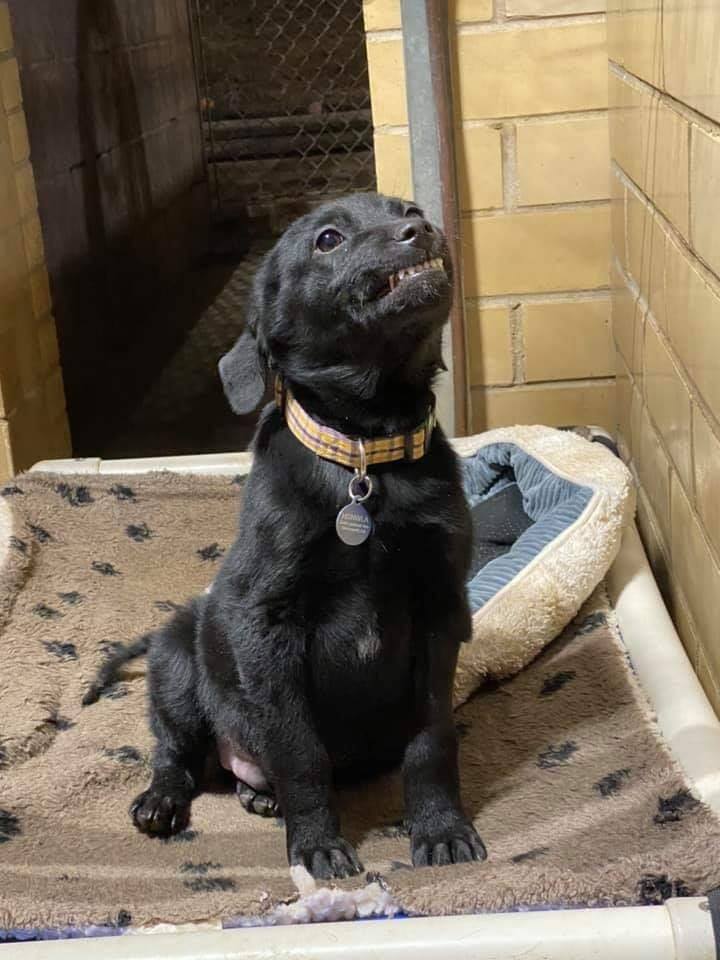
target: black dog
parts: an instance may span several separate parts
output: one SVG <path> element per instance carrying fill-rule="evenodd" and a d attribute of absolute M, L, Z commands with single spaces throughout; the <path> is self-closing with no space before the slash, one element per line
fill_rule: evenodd
<path fill-rule="evenodd" d="M 336 531 L 336 516 L 347 503 L 352 470 L 317 454 L 288 427 L 289 411 L 274 403 L 264 409 L 254 442 L 254 463 L 246 485 L 239 533 L 208 596 L 194 601 L 151 640 L 149 655 L 150 718 L 157 742 L 152 783 L 130 808 L 136 826 L 146 833 L 165 836 L 185 828 L 208 754 L 218 749 L 222 764 L 237 774 L 240 799 L 249 811 L 285 816 L 289 862 L 303 864 L 317 877 L 348 876 L 362 869 L 354 850 L 342 837 L 332 798 L 333 783 L 362 779 L 402 763 L 413 864 L 445 864 L 485 858 L 483 843 L 461 809 L 451 696 L 459 644 L 469 638 L 471 625 L 464 584 L 471 552 L 471 530 L 456 458 L 439 427 L 426 429 L 426 445 L 413 451 L 413 433 L 432 409 L 431 383 L 441 365 L 440 341 L 451 298 L 451 267 L 444 238 L 414 205 L 365 193 L 330 203 L 294 223 L 266 258 L 257 275 L 245 333 L 219 366 L 232 409 L 246 413 L 261 402 L 270 373 L 281 378 L 284 398 L 293 397 L 313 423 L 351 438 L 406 437 L 401 460 L 368 467 L 373 492 L 362 504 L 372 518 L 372 531 L 362 544 L 346 545 Z M 370 483 L 358 476 L 353 493 L 366 494 Z"/>

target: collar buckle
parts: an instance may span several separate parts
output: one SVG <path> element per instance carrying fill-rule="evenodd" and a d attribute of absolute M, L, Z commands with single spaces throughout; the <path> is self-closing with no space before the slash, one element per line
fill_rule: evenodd
<path fill-rule="evenodd" d="M 362 438 L 358 438 L 357 440 L 359 455 L 359 477 L 364 480 L 367 478 L 367 456 L 364 442 Z"/>

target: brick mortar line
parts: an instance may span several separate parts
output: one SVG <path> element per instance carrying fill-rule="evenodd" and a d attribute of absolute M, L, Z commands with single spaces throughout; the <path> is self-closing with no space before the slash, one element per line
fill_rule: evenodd
<path fill-rule="evenodd" d="M 477 214 L 478 219 L 501 216 L 513 211 L 509 211 L 505 208 L 504 203 L 498 206 L 482 207 L 478 207 L 471 210 L 460 211 L 460 221 L 469 221 Z"/>
<path fill-rule="evenodd" d="M 510 211 L 503 211 L 503 215 L 530 214 L 548 212 L 568 212 L 592 208 L 607 208 L 610 204 L 610 198 L 598 200 L 571 201 L 559 203 L 526 205 L 515 208 Z M 490 217 L 497 217 L 496 211 L 472 210 L 461 212 L 461 220 L 486 219 Z"/>
<path fill-rule="evenodd" d="M 694 239 L 695 231 L 693 223 L 693 197 L 694 191 L 692 174 L 694 158 L 697 144 L 696 145 L 697 134 L 693 132 L 698 129 L 695 124 L 689 123 L 685 131 L 687 148 L 687 168 L 686 172 L 687 194 L 686 200 L 687 204 L 686 208 L 688 229 L 688 242 L 691 248 L 695 250 Z"/>
<path fill-rule="evenodd" d="M 401 135 L 409 136 L 409 126 L 406 122 L 405 124 L 386 124 L 374 125 L 373 130 L 373 134 L 382 133 L 380 134 Z"/>
<path fill-rule="evenodd" d="M 194 111 L 188 110 L 177 114 L 164 120 L 158 125 L 142 131 L 136 136 L 131 139 L 121 141 L 101 150 L 95 151 L 95 159 L 98 160 L 111 154 L 122 148 L 147 140 L 159 134 L 165 130 L 181 126 L 186 121 L 191 121 L 194 117 Z M 73 164 L 72 166 L 78 166 L 81 164 Z"/>
<path fill-rule="evenodd" d="M 645 341 L 648 324 L 667 352 L 682 386 L 687 394 L 689 402 L 689 431 L 690 465 L 689 490 L 685 485 L 678 468 L 647 400 L 645 369 L 645 347 L 643 342 L 643 382 L 639 393 L 650 423 L 659 439 L 665 455 L 677 474 L 681 486 L 692 504 L 696 503 L 694 448 L 694 428 L 695 408 L 702 412 L 697 398 L 699 393 L 668 337 L 661 328 L 656 318 L 647 304 L 644 304 L 643 339 Z"/>
<path fill-rule="evenodd" d="M 486 392 L 510 392 L 517 393 L 523 391 L 537 392 L 549 388 L 568 389 L 602 385 L 611 386 L 616 383 L 615 377 L 587 377 L 570 380 L 565 379 L 555 380 L 534 381 L 530 383 L 515 383 L 505 386 L 473 386 L 472 390 L 482 390 Z"/>
<path fill-rule="evenodd" d="M 686 496 L 690 508 L 690 512 L 696 521 L 701 535 L 715 568 L 720 572 L 720 554 L 714 545 L 706 529 L 701 516 L 697 508 L 697 504 L 695 498 L 688 495 L 683 484 L 680 476 L 671 459 L 670 466 L 671 472 L 676 478 L 679 484 L 681 492 Z M 670 549 L 670 558 L 672 561 L 672 536 L 673 532 L 672 515 L 672 484 L 671 482 L 669 512 L 671 542 Z M 655 427 L 656 434 L 662 443 L 662 438 Z M 688 609 L 692 611 L 683 593 Z M 680 586 L 679 580 L 676 585 Z"/>
<path fill-rule="evenodd" d="M 611 170 L 625 187 L 630 190 L 638 201 L 642 203 L 659 222 L 664 231 L 688 257 L 691 261 L 691 265 L 695 266 L 702 279 L 712 288 L 714 293 L 720 298 L 720 278 L 706 263 L 683 236 L 672 222 L 642 189 L 615 160 L 611 158 Z"/>
<path fill-rule="evenodd" d="M 607 117 L 609 111 L 607 107 L 591 108 L 593 109 L 547 113 L 512 115 L 501 117 L 475 118 L 467 119 L 462 121 L 462 128 L 487 127 L 498 127 L 505 123 L 511 123 L 525 125 L 539 125 L 544 122 L 570 122 L 574 120 L 591 119 L 598 119 L 604 116 Z"/>
<path fill-rule="evenodd" d="M 679 482 L 686 493 L 693 506 L 696 502 L 695 477 L 694 422 L 696 416 L 700 415 L 705 419 L 714 438 L 720 443 L 720 423 L 702 395 L 675 349 L 671 339 L 662 329 L 633 276 L 625 271 L 615 256 L 614 261 L 617 270 L 630 293 L 642 312 L 644 326 L 649 323 L 665 348 L 678 372 L 680 380 L 688 395 L 690 402 L 690 418 L 691 490 L 687 490 L 648 404 L 645 387 L 644 364 L 645 355 L 644 344 L 642 353 L 643 365 L 642 385 L 639 384 L 621 354 L 620 355 L 629 373 L 633 386 L 637 389 L 648 418 L 659 437 L 663 451 L 678 475 Z M 704 524 L 700 521 L 704 531 Z"/>
<path fill-rule="evenodd" d="M 658 520 L 656 508 L 654 503 L 648 494 L 641 478 L 638 466 L 639 459 L 637 451 L 633 454 L 627 444 L 627 439 L 621 434 L 622 441 L 621 445 L 627 454 L 626 463 L 632 474 L 638 490 L 639 497 L 645 501 L 645 506 L 649 513 L 649 518 L 654 531 L 656 541 L 666 562 L 667 569 L 675 581 L 676 588 L 681 588 L 675 576 L 671 562 L 671 544 L 666 544 L 661 525 Z M 668 456 L 661 436 L 655 427 L 644 402 L 643 407 L 646 413 L 655 437 L 667 459 L 668 467 L 668 499 L 667 508 L 671 537 L 672 533 L 670 493 L 672 477 L 676 472 L 672 459 Z M 637 388 L 632 374 L 626 366 L 633 393 Z M 680 589 L 685 605 L 689 608 L 682 589 Z M 697 521 L 701 519 L 696 515 Z"/>
<path fill-rule="evenodd" d="M 105 57 L 119 53 L 132 52 L 170 44 L 174 41 L 183 41 L 182 46 L 185 46 L 186 35 L 181 33 L 163 34 L 149 40 L 107 47 L 103 49 L 89 51 L 90 58 L 97 57 Z M 29 63 L 23 65 L 23 69 L 30 71 L 50 64 L 68 66 L 66 65 L 76 66 L 81 58 L 77 57 L 53 57 L 36 59 Z"/>
<path fill-rule="evenodd" d="M 630 462 L 632 466 L 632 472 L 635 478 L 639 492 L 645 502 L 645 506 L 648 510 L 650 515 L 650 521 L 653 527 L 657 542 L 667 562 L 668 572 L 672 571 L 671 560 L 671 544 L 666 543 L 658 517 L 655 505 L 643 484 L 636 464 L 633 457 Z M 668 502 L 668 512 L 671 506 Z M 672 465 L 669 470 L 672 472 Z"/>
<path fill-rule="evenodd" d="M 457 36 L 523 32 L 530 32 L 535 30 L 551 28 L 561 28 L 569 26 L 604 24 L 606 20 L 606 14 L 602 13 L 586 14 L 550 16 L 545 18 L 530 18 L 526 17 L 499 19 L 474 23 L 457 23 Z"/>
<path fill-rule="evenodd" d="M 672 545 L 666 543 L 654 504 L 640 480 L 635 464 L 631 461 L 628 465 L 636 480 L 640 497 L 647 512 L 647 517 L 665 566 L 668 579 L 668 585 L 675 595 L 666 598 L 669 608 L 675 605 L 677 599 L 684 608 L 684 612 L 688 619 L 694 642 L 694 652 L 686 651 L 699 680 L 698 672 L 701 665 L 701 659 L 705 661 L 709 678 L 716 696 L 720 699 L 720 692 L 709 664 L 706 648 L 700 637 L 694 613 L 672 564 Z"/>
<path fill-rule="evenodd" d="M 484 296 L 465 297 L 465 302 L 482 307 L 494 307 L 501 306 L 512 307 L 515 303 L 534 304 L 580 302 L 588 300 L 606 301 L 611 299 L 611 287 L 602 288 L 547 292 L 523 293 L 514 293 Z"/>
<path fill-rule="evenodd" d="M 640 479 L 635 463 L 632 459 L 628 465 L 635 480 L 638 491 L 638 501 L 642 500 L 646 514 L 654 535 L 655 542 L 659 549 L 669 578 L 673 580 L 674 588 L 679 591 L 685 605 L 689 609 L 684 593 L 679 583 L 671 562 L 671 544 L 666 544 L 654 505 Z M 671 605 L 671 597 L 666 597 L 662 591 L 663 597 L 669 608 Z M 697 665 L 689 655 L 694 671 Z M 645 548 L 644 539 L 641 532 L 641 539 Z M 695 628 L 694 617 L 691 623 Z M 638 521 L 638 529 L 640 532 L 640 525 Z M 647 550 L 649 562 L 649 550 Z"/>
<path fill-rule="evenodd" d="M 501 131 L 501 155 L 503 203 L 503 208 L 506 213 L 515 212 L 518 206 L 520 189 L 518 170 L 517 141 L 516 130 L 514 124 L 504 124 Z"/>
<path fill-rule="evenodd" d="M 475 118 L 462 120 L 459 129 L 487 128 L 501 130 L 504 124 L 510 123 L 525 126 L 540 125 L 544 123 L 571 122 L 589 119 L 599 119 L 608 117 L 608 107 L 592 109 L 543 114 L 528 114 L 515 116 L 479 118 Z M 382 133 L 402 135 L 408 135 L 408 123 L 396 124 L 382 124 L 374 124 L 374 133 Z"/>
<path fill-rule="evenodd" d="M 456 35 L 521 31 L 550 27 L 602 23 L 606 22 L 607 16 L 605 12 L 584 13 L 535 17 L 527 16 L 512 17 L 507 14 L 505 0 L 495 0 L 492 18 L 467 21 L 455 21 Z M 381 42 L 402 38 L 402 27 L 383 27 L 365 31 L 366 42 Z"/>
<path fill-rule="evenodd" d="M 403 38 L 402 28 L 385 28 L 377 30 L 366 31 L 365 35 L 366 43 L 370 44 L 386 42 Z"/>
<path fill-rule="evenodd" d="M 162 132 L 164 129 L 176 126 L 184 116 L 191 116 L 187 114 L 164 122 L 161 126 L 143 132 L 135 138 L 118 143 L 107 149 L 97 152 L 94 157 L 95 162 L 120 150 L 140 144 Z M 84 160 L 79 160 L 59 169 L 53 170 L 41 177 L 35 176 L 36 183 L 51 183 L 60 177 L 66 176 L 76 170 L 85 168 L 88 162 Z M 205 181 L 204 179 L 192 180 L 192 186 Z M 19 170 L 24 165 L 24 161 L 17 166 Z M 32 155 L 28 160 L 32 165 Z"/>
<path fill-rule="evenodd" d="M 632 87 L 653 97 L 681 116 L 690 123 L 700 127 L 706 131 L 720 135 L 720 122 L 704 114 L 665 91 L 658 88 L 622 67 L 614 61 L 609 60 L 609 72 Z"/>
<path fill-rule="evenodd" d="M 511 349 L 513 380 L 513 385 L 526 384 L 526 377 L 525 362 L 526 358 L 524 334 L 525 308 L 523 302 L 517 302 L 510 307 L 509 314 L 511 341 Z"/>
<path fill-rule="evenodd" d="M 607 9 L 597 9 L 599 10 L 561 14 L 543 13 L 532 15 L 527 14 L 518 16 L 506 15 L 506 19 L 512 22 L 522 21 L 527 22 L 532 22 L 563 19 L 568 20 L 575 20 L 581 18 L 596 17 L 607 18 Z"/>

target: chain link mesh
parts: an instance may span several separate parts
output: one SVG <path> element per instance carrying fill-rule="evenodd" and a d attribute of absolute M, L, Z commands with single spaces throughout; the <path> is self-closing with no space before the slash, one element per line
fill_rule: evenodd
<path fill-rule="evenodd" d="M 375 181 L 367 62 L 361 0 L 195 0 L 201 99 L 207 156 L 219 212 L 267 218 L 278 224 L 324 198 L 356 190 L 374 189 Z"/>

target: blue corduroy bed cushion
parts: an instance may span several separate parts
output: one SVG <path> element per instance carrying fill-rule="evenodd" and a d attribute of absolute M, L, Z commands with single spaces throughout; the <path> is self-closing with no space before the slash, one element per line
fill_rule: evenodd
<path fill-rule="evenodd" d="M 524 521 L 517 529 L 523 530 L 515 541 L 484 565 L 472 569 L 468 589 L 472 612 L 476 612 L 522 571 L 547 545 L 577 520 L 587 506 L 593 494 L 592 488 L 568 480 L 558 475 L 518 446 L 511 443 L 496 443 L 481 448 L 473 455 L 462 459 L 464 488 L 472 512 L 475 539 L 484 538 L 486 530 L 494 528 L 500 522 L 510 530 L 519 518 L 507 515 L 515 511 L 522 514 Z M 519 496 L 513 498 L 506 495 L 517 491 Z"/>

